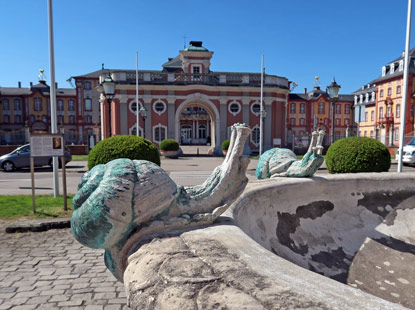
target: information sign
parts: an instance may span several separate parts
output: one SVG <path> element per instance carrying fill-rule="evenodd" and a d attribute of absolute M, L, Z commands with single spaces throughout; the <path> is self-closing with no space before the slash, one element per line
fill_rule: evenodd
<path fill-rule="evenodd" d="M 30 140 L 30 149 L 31 157 L 55 156 L 64 156 L 64 143 L 62 134 L 40 134 L 38 135 L 31 135 Z"/>

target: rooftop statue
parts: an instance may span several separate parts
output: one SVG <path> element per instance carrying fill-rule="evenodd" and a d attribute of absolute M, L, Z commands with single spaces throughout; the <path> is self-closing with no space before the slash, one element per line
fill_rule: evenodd
<path fill-rule="evenodd" d="M 263 153 L 259 159 L 256 170 L 257 179 L 273 178 L 278 177 L 311 177 L 318 169 L 324 161 L 324 159 L 321 154 L 323 149 L 322 144 L 325 132 L 321 130 L 312 132 L 312 138 L 307 152 L 301 160 L 298 160 L 296 155 L 291 149 L 277 148 L 271 149 Z"/>
<path fill-rule="evenodd" d="M 186 229 L 213 223 L 243 191 L 248 181 L 246 174 L 249 159 L 242 155 L 245 143 L 251 131 L 245 124 L 235 124 L 232 128 L 231 141 L 227 155 L 222 164 L 216 168 L 211 175 L 202 185 L 191 187 L 185 187 L 178 185 L 158 166 L 154 163 L 142 160 L 117 159 L 105 164 L 98 165 L 84 174 L 78 187 L 78 191 L 73 200 L 74 210 L 71 223 L 72 233 L 79 242 L 91 248 L 105 248 L 105 265 L 122 282 L 124 271 L 127 265 L 127 258 L 145 241 L 172 231 Z"/>

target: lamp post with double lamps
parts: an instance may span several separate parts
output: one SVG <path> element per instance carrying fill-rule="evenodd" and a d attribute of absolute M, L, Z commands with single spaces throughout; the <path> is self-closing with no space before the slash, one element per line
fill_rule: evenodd
<path fill-rule="evenodd" d="M 328 86 L 329 96 L 332 102 L 332 117 L 331 136 L 331 143 L 332 145 L 335 141 L 334 134 L 335 136 L 335 105 L 338 99 L 339 93 L 339 91 L 341 87 L 340 85 L 336 83 L 335 79 L 333 79 L 333 82 Z"/>
<path fill-rule="evenodd" d="M 104 95 L 108 103 L 108 112 L 109 128 L 108 137 L 112 137 L 111 114 L 111 104 L 113 99 L 115 95 L 115 83 L 112 78 L 110 74 L 108 74 L 108 76 L 103 80 L 102 84 Z"/>

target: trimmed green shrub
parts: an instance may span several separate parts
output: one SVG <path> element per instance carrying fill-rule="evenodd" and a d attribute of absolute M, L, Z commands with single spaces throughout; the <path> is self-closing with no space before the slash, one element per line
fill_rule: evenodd
<path fill-rule="evenodd" d="M 165 151 L 175 151 L 179 150 L 179 144 L 176 140 L 172 139 L 166 139 L 162 141 L 161 142 L 159 146 L 160 150 Z"/>
<path fill-rule="evenodd" d="M 122 136 L 116 136 L 100 141 L 96 146 L 92 148 L 88 156 L 88 169 L 91 170 L 96 165 L 101 164 L 105 164 L 112 160 L 120 158 L 127 158 L 133 160 L 145 160 L 150 161 L 160 166 L 160 156 L 157 147 L 150 141 L 141 137 L 130 135 L 124 135 Z"/>
<path fill-rule="evenodd" d="M 369 172 L 381 172 L 389 170 L 391 163 L 391 156 L 386 146 L 375 139 L 364 137 L 351 137 L 347 138 L 341 139 L 331 145 L 327 151 L 325 159 L 328 171 L 331 173 L 346 173 Z"/>
<path fill-rule="evenodd" d="M 228 150 L 230 143 L 230 139 L 227 139 L 223 141 L 222 144 L 222 150 Z"/>

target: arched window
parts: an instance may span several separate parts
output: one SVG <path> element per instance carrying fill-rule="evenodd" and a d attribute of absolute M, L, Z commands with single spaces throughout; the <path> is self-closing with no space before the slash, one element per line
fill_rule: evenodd
<path fill-rule="evenodd" d="M 251 137 L 251 142 L 256 146 L 258 146 L 260 142 L 260 130 L 257 124 L 252 130 Z"/>
<path fill-rule="evenodd" d="M 191 143 L 192 133 L 192 126 L 190 125 L 182 125 L 181 128 L 181 144 L 189 144 Z"/>
<path fill-rule="evenodd" d="M 157 124 L 159 125 L 153 127 L 153 132 L 154 142 L 159 143 L 164 140 L 166 139 L 167 135 L 167 127 L 160 124 Z"/>
<path fill-rule="evenodd" d="M 206 126 L 204 125 L 199 125 L 198 132 L 198 138 L 201 139 L 206 139 Z"/>
<path fill-rule="evenodd" d="M 129 130 L 129 134 L 132 135 L 136 136 L 137 134 L 137 127 L 135 123 L 134 126 L 132 126 Z M 143 137 L 143 131 L 141 127 L 139 129 L 139 136 L 142 137 Z"/>

